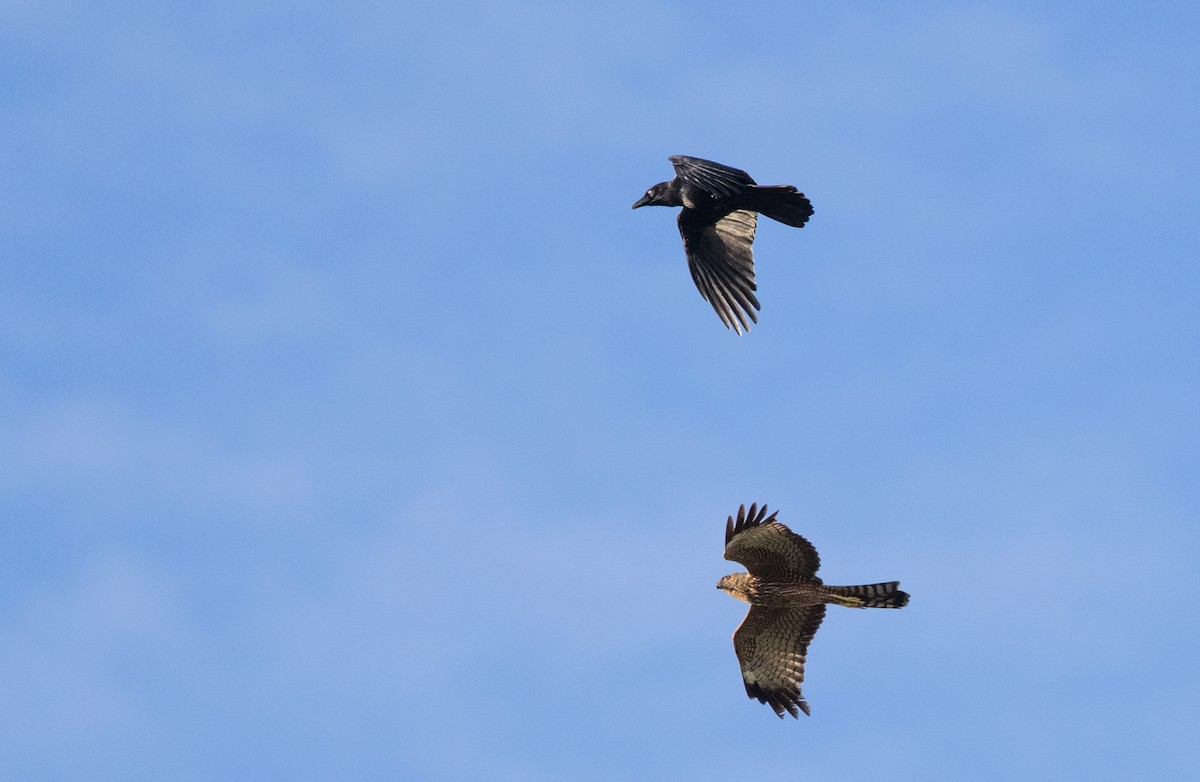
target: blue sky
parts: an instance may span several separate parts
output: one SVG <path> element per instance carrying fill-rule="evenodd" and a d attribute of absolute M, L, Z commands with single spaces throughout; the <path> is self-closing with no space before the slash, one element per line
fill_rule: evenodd
<path fill-rule="evenodd" d="M 3 3 L 0 7 L 0 264 L 0 777 L 15 779 L 693 780 L 751 773 L 758 779 L 1179 779 L 1196 775 L 1197 618 L 1191 589 L 1200 555 L 1200 359 L 1196 9 L 1185 3 L 866 4 L 656 3 Z M 718 591 L 725 515 L 756 500 L 817 545 L 829 583 L 900 579 L 914 599 L 902 612 L 831 611 L 808 656 L 809 719 L 782 722 L 744 694 L 729 638 L 745 608 Z M 763 220 L 756 245 L 762 318 L 747 337 L 727 331 L 690 283 L 672 211 L 628 208 L 680 153 L 712 158 L 809 193 L 817 212 L 802 232 Z"/>

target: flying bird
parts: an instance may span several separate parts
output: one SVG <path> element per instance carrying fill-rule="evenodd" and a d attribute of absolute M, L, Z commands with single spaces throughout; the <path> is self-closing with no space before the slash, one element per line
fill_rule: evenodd
<path fill-rule="evenodd" d="M 654 185 L 633 205 L 634 209 L 644 206 L 682 206 L 678 222 L 691 275 L 703 298 L 711 304 L 725 325 L 739 334 L 749 330 L 749 321 L 757 323 L 756 311 L 761 308 L 757 299 L 752 250 L 758 213 L 794 227 L 802 227 L 813 213 L 810 201 L 792 185 L 760 186 L 744 171 L 700 158 L 678 155 L 669 158 L 676 172 L 675 179 Z"/>
<path fill-rule="evenodd" d="M 741 563 L 750 571 L 725 575 L 716 586 L 752 606 L 732 638 L 748 696 L 769 705 L 782 720 L 785 712 L 798 719 L 798 710 L 810 715 L 810 709 L 801 692 L 807 649 L 825 615 L 826 603 L 855 608 L 901 608 L 909 602 L 909 594 L 899 590 L 899 581 L 855 586 L 827 586 L 815 575 L 821 560 L 811 543 L 776 520 L 777 512 L 767 516 L 767 508 L 752 504 L 748 512 L 742 504 L 736 520 L 731 516 L 727 519 L 725 559 Z"/>

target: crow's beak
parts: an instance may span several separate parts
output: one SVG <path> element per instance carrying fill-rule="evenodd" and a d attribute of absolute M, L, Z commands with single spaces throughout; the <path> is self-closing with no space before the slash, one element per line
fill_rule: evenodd
<path fill-rule="evenodd" d="M 632 207 L 634 209 L 647 205 L 650 201 L 650 196 L 647 194 L 634 203 Z"/>

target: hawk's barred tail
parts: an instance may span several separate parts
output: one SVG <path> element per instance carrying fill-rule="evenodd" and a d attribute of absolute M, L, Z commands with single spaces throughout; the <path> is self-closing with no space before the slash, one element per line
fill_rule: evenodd
<path fill-rule="evenodd" d="M 909 595 L 899 589 L 899 582 L 894 581 L 874 584 L 851 586 L 836 586 L 824 587 L 837 604 L 849 607 L 867 608 L 900 608 L 908 604 Z"/>

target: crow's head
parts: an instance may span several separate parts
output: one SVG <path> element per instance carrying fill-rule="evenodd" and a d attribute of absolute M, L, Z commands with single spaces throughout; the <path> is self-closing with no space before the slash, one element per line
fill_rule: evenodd
<path fill-rule="evenodd" d="M 680 205 L 677 203 L 668 203 L 668 199 L 671 193 L 671 182 L 662 182 L 649 188 L 643 196 L 638 201 L 633 204 L 633 209 L 648 205 Z"/>

